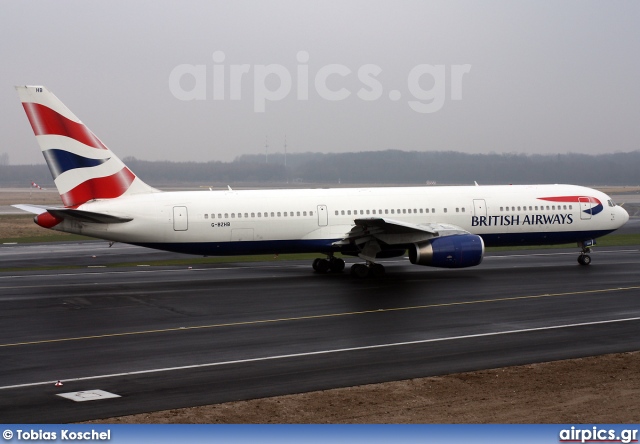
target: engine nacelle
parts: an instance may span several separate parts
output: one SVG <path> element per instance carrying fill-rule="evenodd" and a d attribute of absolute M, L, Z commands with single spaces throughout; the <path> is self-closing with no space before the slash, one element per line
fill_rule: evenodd
<path fill-rule="evenodd" d="M 471 234 L 457 234 L 448 236 L 434 238 L 424 242 L 413 244 L 409 249 L 409 257 L 412 264 L 444 268 L 464 268 L 478 265 L 482 262 L 484 253 L 484 242 L 480 236 Z"/>

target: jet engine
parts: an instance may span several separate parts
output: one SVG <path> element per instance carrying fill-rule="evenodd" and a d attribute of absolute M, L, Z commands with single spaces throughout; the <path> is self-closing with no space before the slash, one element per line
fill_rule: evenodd
<path fill-rule="evenodd" d="M 478 265 L 482 262 L 484 253 L 484 242 L 480 236 L 471 234 L 457 234 L 442 237 L 438 237 L 419 243 L 415 243 L 409 247 L 409 257 L 412 264 L 444 268 L 464 268 Z"/>

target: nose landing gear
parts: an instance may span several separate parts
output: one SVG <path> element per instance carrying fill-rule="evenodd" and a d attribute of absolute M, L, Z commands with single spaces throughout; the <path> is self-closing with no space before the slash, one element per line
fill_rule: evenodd
<path fill-rule="evenodd" d="M 591 262 L 591 258 L 588 254 L 582 253 L 581 253 L 578 258 L 578 263 L 581 265 L 585 266 L 590 264 Z"/>
<path fill-rule="evenodd" d="M 586 240 L 587 241 L 578 242 L 578 246 L 581 247 L 581 252 L 577 260 L 580 265 L 586 266 L 591 263 L 591 258 L 589 254 L 592 250 L 590 248 L 596 244 L 596 242 L 594 239 Z"/>

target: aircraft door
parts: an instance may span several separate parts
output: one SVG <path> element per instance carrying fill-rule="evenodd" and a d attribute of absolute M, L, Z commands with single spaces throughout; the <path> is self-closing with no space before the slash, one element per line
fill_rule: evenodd
<path fill-rule="evenodd" d="M 580 210 L 580 216 L 582 220 L 587 220 L 591 219 L 592 213 L 592 206 L 591 199 L 588 197 L 579 197 L 578 200 L 579 200 Z"/>
<path fill-rule="evenodd" d="M 327 206 L 325 205 L 318 205 L 317 207 L 318 219 L 318 225 L 321 226 L 327 226 L 328 224 L 328 215 Z"/>
<path fill-rule="evenodd" d="M 474 215 L 477 216 L 485 216 L 486 218 L 487 213 L 485 200 L 483 199 L 475 199 L 473 200 L 474 208 Z"/>
<path fill-rule="evenodd" d="M 187 207 L 183 206 L 179 206 L 177 207 L 173 207 L 173 219 L 174 231 L 186 231 L 188 228 L 188 216 Z"/>

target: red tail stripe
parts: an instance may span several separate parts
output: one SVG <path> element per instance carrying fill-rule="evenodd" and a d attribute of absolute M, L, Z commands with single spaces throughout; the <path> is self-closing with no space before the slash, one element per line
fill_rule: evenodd
<path fill-rule="evenodd" d="M 84 125 L 68 119 L 52 109 L 40 104 L 28 102 L 23 104 L 26 113 L 36 136 L 41 135 L 62 135 L 76 140 L 91 147 L 101 149 L 107 149 L 97 137 Z"/>
<path fill-rule="evenodd" d="M 66 208 L 80 205 L 92 199 L 107 199 L 119 197 L 129 188 L 136 176 L 125 166 L 121 171 L 110 176 L 91 179 L 82 183 L 66 193 L 60 195 Z"/>

